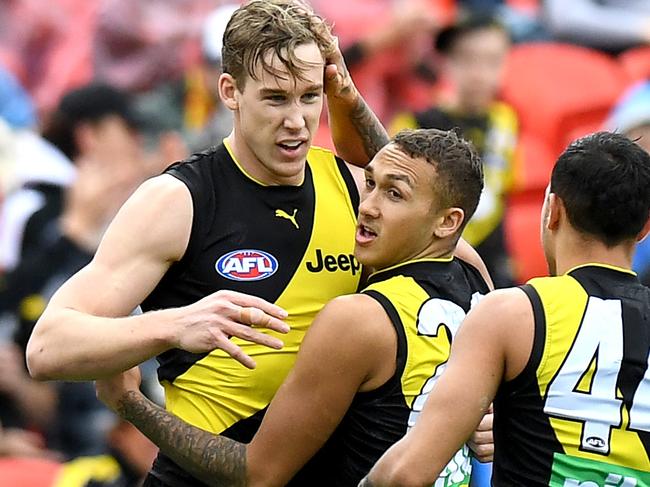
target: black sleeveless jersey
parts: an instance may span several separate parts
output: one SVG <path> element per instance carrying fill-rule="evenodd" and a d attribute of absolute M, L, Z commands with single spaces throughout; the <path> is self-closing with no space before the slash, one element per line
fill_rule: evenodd
<path fill-rule="evenodd" d="M 489 289 L 479 272 L 472 266 L 457 258 L 445 259 L 418 259 L 389 268 L 371 275 L 364 293 L 376 299 L 388 315 L 398 337 L 395 374 L 383 385 L 376 390 L 357 393 L 341 423 L 328 442 L 295 478 L 291 486 L 310 486 L 355 487 L 385 451 L 402 437 L 414 425 L 435 382 L 442 373 L 448 360 L 452 340 L 467 312 Z M 441 475 L 440 486 L 468 486 L 471 468 L 468 449 L 464 446 Z"/>
<path fill-rule="evenodd" d="M 598 264 L 577 267 L 562 276 L 534 279 L 522 288 L 532 303 L 535 325 L 533 350 L 527 366 L 517 378 L 502 385 L 495 400 L 495 453 L 493 484 L 498 486 L 631 487 L 650 487 L 650 289 L 642 285 L 631 271 Z"/>
<path fill-rule="evenodd" d="M 299 186 L 265 186 L 245 173 L 226 145 L 222 145 L 170 167 L 166 172 L 185 183 L 192 196 L 194 214 L 188 248 L 182 259 L 173 265 L 142 305 L 144 311 L 188 305 L 218 290 L 227 289 L 258 296 L 287 309 L 291 332 L 280 336 L 286 345 L 281 351 L 234 339 L 257 363 L 256 369 L 250 371 L 220 350 L 207 354 L 195 354 L 177 350 L 168 351 L 159 356 L 159 377 L 165 388 L 167 409 L 189 423 L 208 431 L 225 435 L 239 441 L 248 442 L 256 432 L 268 404 L 294 363 L 303 336 L 319 310 L 333 297 L 357 291 L 360 275 L 360 266 L 353 256 L 358 194 L 352 176 L 342 161 L 324 149 L 312 148 L 308 154 L 304 182 Z M 175 486 L 201 486 L 163 455 L 158 455 L 152 474 L 167 484 Z"/>

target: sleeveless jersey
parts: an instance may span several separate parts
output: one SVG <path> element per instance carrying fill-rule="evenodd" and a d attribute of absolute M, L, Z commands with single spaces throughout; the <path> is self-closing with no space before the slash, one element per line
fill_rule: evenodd
<path fill-rule="evenodd" d="M 375 390 L 357 393 L 350 407 L 339 426 L 325 446 L 295 479 L 291 485 L 310 486 L 315 485 L 348 487 L 357 485 L 383 453 L 403 436 L 414 425 L 435 382 L 445 368 L 449 355 L 452 339 L 469 309 L 489 288 L 477 270 L 460 259 L 420 259 L 398 265 L 372 274 L 363 292 L 377 300 L 386 312 L 397 334 L 396 367 L 394 375 L 384 384 Z M 435 487 L 467 486 L 469 481 L 470 467 L 468 451 L 465 446 L 454 458 Z"/>
<path fill-rule="evenodd" d="M 563 276 L 534 279 L 522 288 L 532 303 L 535 320 L 534 346 L 528 364 L 517 378 L 502 385 L 495 400 L 495 455 L 493 485 L 557 486 L 562 487 L 650 487 L 650 289 L 643 286 L 632 272 L 604 265 L 590 264 L 573 269 Z"/>
<path fill-rule="evenodd" d="M 168 168 L 167 172 L 185 183 L 192 196 L 194 214 L 188 247 L 183 258 L 172 266 L 141 307 L 146 310 L 185 306 L 223 288 L 261 297 L 286 309 L 291 332 L 281 337 L 285 344 L 283 350 L 275 350 L 233 338 L 257 363 L 256 369 L 250 371 L 220 350 L 207 354 L 195 354 L 173 349 L 159 356 L 159 377 L 165 387 L 167 409 L 189 423 L 208 431 L 225 435 L 238 441 L 247 442 L 254 436 L 267 406 L 294 363 L 299 346 L 308 327 L 325 303 L 337 296 L 356 292 L 360 276 L 360 266 L 353 256 L 358 194 L 353 178 L 343 162 L 328 151 L 312 147 L 308 154 L 304 182 L 299 186 L 265 186 L 247 175 L 239 165 L 226 145 L 221 145 Z M 152 474 L 169 485 L 180 486 L 200 485 L 163 455 L 158 456 Z"/>

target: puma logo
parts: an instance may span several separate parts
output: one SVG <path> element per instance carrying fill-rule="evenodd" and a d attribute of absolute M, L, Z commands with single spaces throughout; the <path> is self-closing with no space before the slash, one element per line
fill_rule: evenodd
<path fill-rule="evenodd" d="M 275 212 L 275 216 L 289 220 L 298 230 L 299 226 L 296 220 L 296 216 L 298 209 L 294 209 L 292 215 L 289 215 L 288 213 L 281 209 L 277 209 Z"/>

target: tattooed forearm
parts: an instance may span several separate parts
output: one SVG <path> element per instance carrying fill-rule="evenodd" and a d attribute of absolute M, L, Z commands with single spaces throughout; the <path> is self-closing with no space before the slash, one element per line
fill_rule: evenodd
<path fill-rule="evenodd" d="M 351 112 L 350 117 L 353 125 L 361 138 L 368 159 L 372 159 L 378 151 L 390 141 L 386 131 L 376 116 L 368 106 L 362 97 L 358 96 L 354 107 Z"/>
<path fill-rule="evenodd" d="M 180 466 L 196 477 L 209 485 L 224 485 L 236 487 L 244 487 L 246 483 L 246 450 L 245 445 L 221 436 L 215 435 L 190 425 L 156 405 L 137 392 L 131 391 L 122 398 L 118 406 L 118 414 L 133 424 L 158 446 L 161 450 Z"/>

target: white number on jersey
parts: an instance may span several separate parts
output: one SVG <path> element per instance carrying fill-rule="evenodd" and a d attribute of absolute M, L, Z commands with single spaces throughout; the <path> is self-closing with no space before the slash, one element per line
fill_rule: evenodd
<path fill-rule="evenodd" d="M 623 332 L 622 305 L 620 300 L 606 300 L 590 296 L 582 323 L 570 351 L 556 376 L 548 386 L 544 410 L 550 416 L 583 422 L 580 449 L 607 456 L 610 451 L 611 428 L 621 428 L 623 401 L 617 397 L 617 381 L 623 357 Z M 630 413 L 630 427 L 639 430 L 650 431 L 650 402 L 646 399 L 650 390 L 650 371 L 647 372 L 634 397 L 644 397 L 644 402 L 637 407 L 633 404 Z M 595 366 L 589 392 L 583 392 L 576 389 L 595 361 Z"/>
<path fill-rule="evenodd" d="M 420 310 L 417 319 L 417 328 L 419 334 L 434 338 L 438 336 L 438 330 L 441 325 L 445 326 L 449 331 L 452 337 L 454 337 L 466 315 L 465 311 L 458 305 L 450 301 L 438 298 L 432 298 L 423 305 Z M 446 367 L 446 362 L 437 367 L 435 374 L 426 381 L 420 393 L 413 402 L 408 422 L 408 428 L 413 427 L 420 414 L 437 378 L 441 375 Z M 471 300 L 471 307 L 475 306 L 483 296 L 479 293 L 474 293 Z"/>

